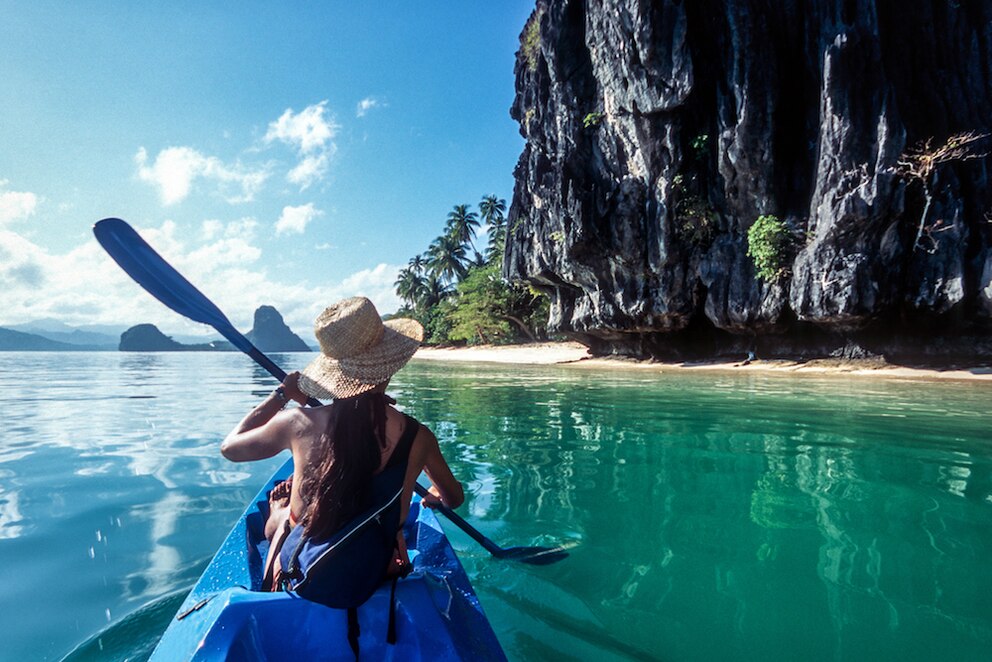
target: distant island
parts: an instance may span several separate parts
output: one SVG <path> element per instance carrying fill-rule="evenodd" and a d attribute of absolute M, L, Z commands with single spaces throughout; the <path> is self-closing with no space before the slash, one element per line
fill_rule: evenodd
<path fill-rule="evenodd" d="M 118 348 L 121 351 L 157 352 L 162 351 L 231 351 L 235 349 L 230 343 L 222 342 L 215 342 L 195 344 L 186 344 L 180 343 L 162 333 L 155 325 L 146 323 L 134 326 L 126 330 L 121 336 Z"/>
<path fill-rule="evenodd" d="M 42 320 L 38 322 L 10 328 L 0 327 L 0 351 L 118 351 L 143 352 L 178 351 L 235 351 L 235 347 L 225 340 L 218 339 L 205 342 L 184 343 L 162 333 L 155 325 L 146 323 L 133 326 L 120 333 L 119 339 L 106 329 L 92 330 L 77 329 L 53 320 Z M 314 350 L 310 347 L 286 325 L 282 315 L 272 306 L 264 305 L 255 310 L 253 327 L 245 336 L 263 352 L 309 352 Z"/>

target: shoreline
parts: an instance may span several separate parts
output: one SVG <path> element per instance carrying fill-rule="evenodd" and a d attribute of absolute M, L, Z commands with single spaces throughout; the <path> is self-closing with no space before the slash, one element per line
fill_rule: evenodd
<path fill-rule="evenodd" d="M 618 370 L 650 370 L 660 372 L 737 372 L 802 375 L 871 377 L 886 379 L 909 379 L 933 381 L 964 381 L 992 383 L 992 366 L 975 366 L 969 367 L 951 366 L 944 368 L 906 366 L 887 363 L 881 360 L 817 359 L 802 362 L 782 359 L 765 360 L 757 359 L 747 362 L 719 361 L 663 362 L 622 357 L 592 357 L 584 345 L 573 341 L 512 345 L 460 347 L 449 348 L 421 347 L 413 358 L 425 361 L 492 363 L 507 365 L 557 366 L 561 367 Z"/>

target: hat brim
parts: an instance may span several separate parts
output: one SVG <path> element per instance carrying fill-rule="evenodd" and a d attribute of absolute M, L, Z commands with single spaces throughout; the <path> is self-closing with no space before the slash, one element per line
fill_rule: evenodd
<path fill-rule="evenodd" d="M 314 359 L 302 372 L 299 382 L 300 389 L 306 394 L 315 398 L 336 399 L 352 397 L 371 390 L 391 377 L 404 366 L 415 353 L 423 338 L 423 327 L 415 320 L 404 318 L 383 321 L 383 335 L 377 344 L 365 352 L 342 359 L 335 359 L 323 354 Z"/>

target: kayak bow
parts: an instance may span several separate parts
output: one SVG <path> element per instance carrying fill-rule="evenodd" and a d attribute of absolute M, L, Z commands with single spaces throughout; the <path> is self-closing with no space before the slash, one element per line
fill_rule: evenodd
<path fill-rule="evenodd" d="M 267 495 L 276 482 L 292 474 L 291 458 L 270 479 L 235 525 L 167 628 L 150 659 L 154 661 L 200 660 L 354 660 L 354 656 L 347 642 L 347 612 L 314 603 L 287 592 L 260 592 L 268 543 L 263 534 L 268 510 Z M 404 527 L 413 571 L 397 583 L 395 609 L 397 641 L 393 646 L 386 642 L 390 596 L 387 582 L 358 611 L 361 655 L 366 659 L 427 660 L 506 660 L 504 654 L 466 574 L 432 511 L 414 500 Z"/>

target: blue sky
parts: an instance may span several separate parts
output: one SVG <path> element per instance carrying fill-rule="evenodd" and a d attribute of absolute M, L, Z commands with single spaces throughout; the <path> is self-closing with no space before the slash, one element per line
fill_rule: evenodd
<path fill-rule="evenodd" d="M 450 207 L 494 193 L 510 201 L 513 169 L 524 143 L 508 113 L 513 97 L 513 62 L 520 32 L 534 5 L 534 0 L 451 2 L 74 2 L 0 2 L 0 77 L 6 90 L 0 97 L 0 326 L 53 316 L 73 325 L 155 323 L 169 333 L 194 333 L 203 328 L 187 324 L 139 290 L 104 256 L 90 234 L 93 222 L 109 215 L 126 219 L 224 310 L 237 326 L 247 329 L 258 304 L 274 304 L 298 332 L 305 332 L 316 313 L 335 299 L 356 294 L 369 295 L 384 314 L 399 305 L 392 287 L 397 270 L 439 234 Z"/>

